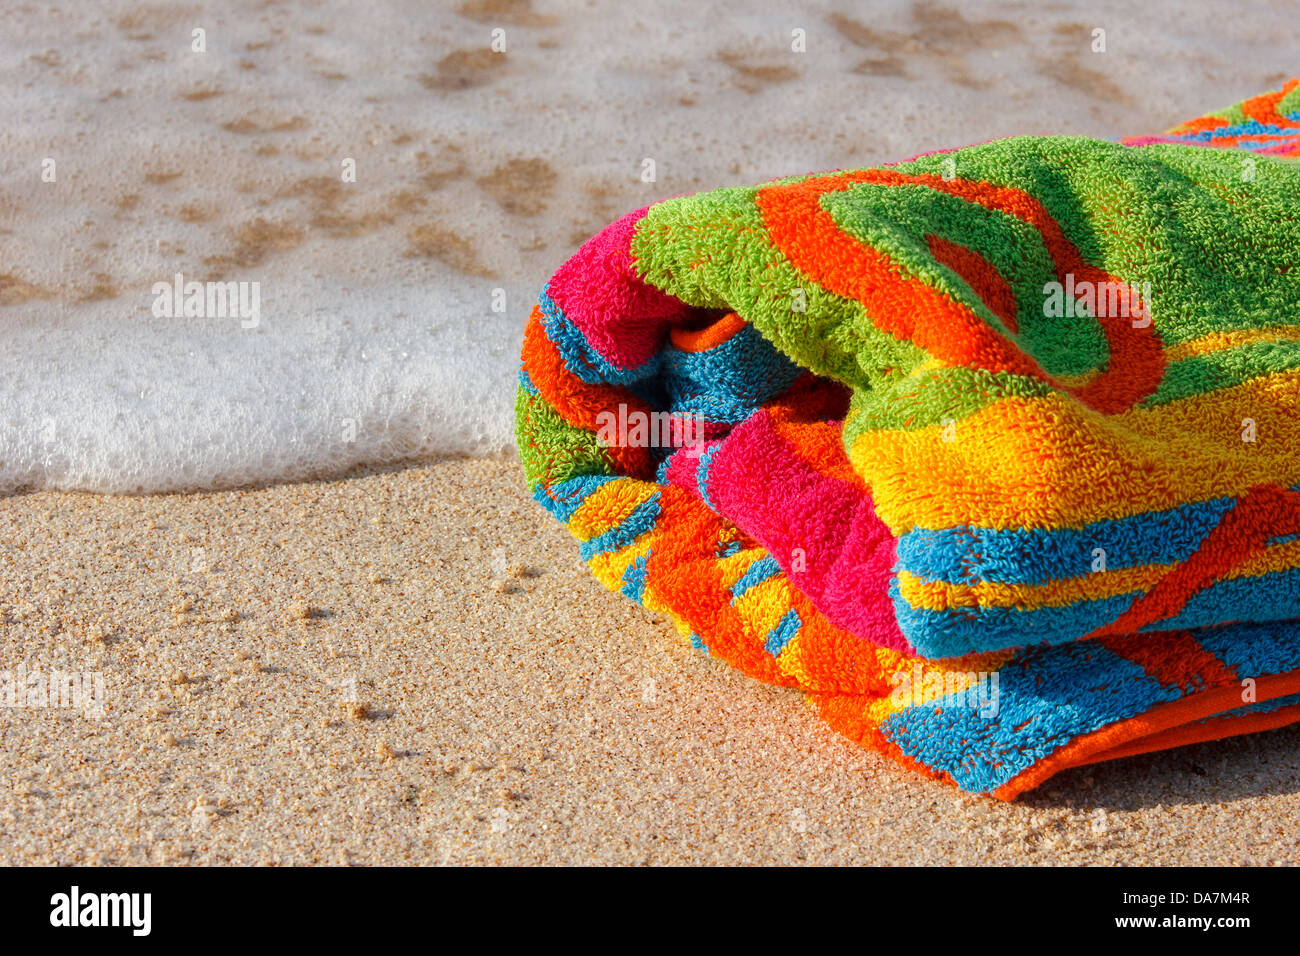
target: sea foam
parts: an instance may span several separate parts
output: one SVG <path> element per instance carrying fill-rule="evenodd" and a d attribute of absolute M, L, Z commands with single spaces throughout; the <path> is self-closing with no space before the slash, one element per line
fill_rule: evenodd
<path fill-rule="evenodd" d="M 155 318 L 148 314 L 124 323 L 90 314 L 66 318 L 57 324 L 9 319 L 5 345 L 23 361 L 7 362 L 0 388 L 0 492 L 23 487 L 83 488 L 106 492 L 137 492 L 219 487 L 330 474 L 355 465 L 442 454 L 499 454 L 512 447 L 511 411 L 517 366 L 518 321 L 491 311 L 489 303 L 454 287 L 386 293 L 381 311 L 368 291 L 322 283 L 313 290 L 314 305 L 303 304 L 300 290 L 277 292 L 264 286 L 257 327 L 244 329 L 239 318 Z"/>

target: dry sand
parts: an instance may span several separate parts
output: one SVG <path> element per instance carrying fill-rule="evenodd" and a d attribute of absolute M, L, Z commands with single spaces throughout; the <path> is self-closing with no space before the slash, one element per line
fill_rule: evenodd
<path fill-rule="evenodd" d="M 461 460 L 397 468 L 332 480 L 226 492 L 127 498 L 45 492 L 0 499 L 0 668 L 103 672 L 108 708 L 100 720 L 71 709 L 0 709 L 0 863 L 210 864 L 551 863 L 787 863 L 1294 864 L 1300 808 L 1300 729 L 1293 728 L 1070 771 L 1016 804 L 1004 805 L 916 777 L 827 730 L 794 692 L 761 685 L 692 649 L 669 624 L 592 581 L 566 532 L 530 500 L 513 462 Z"/>

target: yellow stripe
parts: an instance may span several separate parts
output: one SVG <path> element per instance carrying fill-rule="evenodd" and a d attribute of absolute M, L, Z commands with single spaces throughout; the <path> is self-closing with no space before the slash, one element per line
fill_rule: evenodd
<path fill-rule="evenodd" d="M 734 605 L 747 627 L 753 627 L 752 634 L 760 643 L 789 611 L 791 606 L 791 588 L 784 575 L 765 581 L 748 589 L 734 601 Z"/>
<path fill-rule="evenodd" d="M 1250 558 L 1224 577 L 1230 579 L 1257 577 L 1270 573 L 1292 570 L 1300 566 L 1300 539 L 1291 541 L 1270 547 Z"/>
<path fill-rule="evenodd" d="M 593 556 L 588 563 L 595 577 L 608 588 L 616 591 L 622 588 L 625 571 L 635 560 L 648 552 L 657 536 L 654 531 L 637 540 L 633 545 L 614 552 L 605 553 Z"/>
<path fill-rule="evenodd" d="M 652 483 L 629 478 L 624 478 L 606 483 L 588 497 L 571 516 L 569 523 L 570 530 L 579 540 L 586 541 L 599 536 L 626 520 L 636 508 L 658 491 L 658 486 Z"/>
<path fill-rule="evenodd" d="M 941 424 L 914 430 L 879 430 L 860 433 L 850 450 L 850 461 L 871 487 L 877 510 L 895 536 L 917 527 L 944 528 L 967 523 L 998 529 L 1075 527 L 1218 497 L 1238 497 L 1257 484 L 1275 482 L 1290 486 L 1300 482 L 1300 415 L 1300 370 L 1264 375 L 1235 387 L 1147 409 L 1133 409 L 1117 416 L 1102 416 L 1061 395 L 1004 398 L 956 423 L 955 441 L 943 442 Z M 1256 442 L 1242 442 L 1244 418 L 1256 422 Z"/>
<path fill-rule="evenodd" d="M 785 675 L 793 678 L 800 687 L 807 687 L 811 682 L 811 678 L 804 664 L 804 659 L 801 643 L 807 629 L 802 625 L 792 638 L 788 640 L 776 658 L 778 669 Z"/>
<path fill-rule="evenodd" d="M 1078 577 L 1032 585 L 997 582 L 982 582 L 972 585 L 927 580 L 902 570 L 897 575 L 901 597 L 913 607 L 941 612 L 956 608 L 1010 608 L 1025 610 L 1066 606 L 1082 602 L 1100 600 L 1117 595 L 1150 590 L 1170 569 L 1161 565 L 1145 565 L 1105 572 L 1087 573 Z"/>
<path fill-rule="evenodd" d="M 1210 333 L 1195 339 L 1171 345 L 1163 350 L 1165 362 L 1171 365 L 1180 361 L 1259 342 L 1274 341 L 1300 341 L 1300 325 L 1283 325 L 1263 329 L 1255 328 L 1223 331 Z M 1093 369 L 1077 374 L 1057 374 L 1052 377 L 1059 385 L 1071 388 L 1081 388 L 1087 386 L 1101 375 L 1101 369 Z M 912 376 L 931 367 L 946 367 L 941 362 L 931 361 L 911 371 Z"/>
<path fill-rule="evenodd" d="M 1246 329 L 1216 332 L 1191 340 L 1173 345 L 1164 350 L 1164 355 L 1167 362 L 1171 364 L 1188 358 L 1210 354 L 1236 347 L 1263 341 L 1300 341 L 1300 325 L 1286 325 L 1262 329 Z"/>
<path fill-rule="evenodd" d="M 871 719 L 878 724 L 893 714 L 917 705 L 918 698 L 928 698 L 927 692 L 936 689 L 936 681 L 941 681 L 944 693 L 948 692 L 950 680 L 953 691 L 959 693 L 967 690 L 974 684 L 967 675 L 974 674 L 977 681 L 988 678 L 981 676 L 1000 669 L 1014 652 L 1004 652 L 984 663 L 969 659 L 921 661 L 921 681 L 919 687 L 914 687 L 916 681 L 915 660 L 905 658 L 889 669 L 891 689 L 882 696 L 871 701 L 865 708 Z"/>
<path fill-rule="evenodd" d="M 1097 369 L 1093 369 L 1086 372 L 1072 375 L 1058 374 L 1053 376 L 1055 382 L 1065 387 L 1072 388 L 1082 388 L 1090 384 L 1101 375 L 1101 370 Z"/>
<path fill-rule="evenodd" d="M 767 551 L 762 548 L 748 548 L 740 551 L 730 556 L 718 559 L 718 565 L 721 575 L 721 583 L 728 589 L 735 585 L 756 561 L 767 555 Z"/>
<path fill-rule="evenodd" d="M 1144 565 L 1103 572 L 1088 572 L 1074 578 L 1055 580 L 1036 585 L 983 582 L 971 585 L 926 580 L 906 571 L 899 571 L 897 577 L 901 596 L 911 607 L 941 612 L 956 608 L 1010 608 L 1025 610 L 1066 606 L 1080 602 L 1101 600 L 1123 594 L 1148 591 L 1177 565 Z M 1224 575 L 1220 580 L 1246 579 L 1300 568 L 1300 539 L 1267 548 Z"/>

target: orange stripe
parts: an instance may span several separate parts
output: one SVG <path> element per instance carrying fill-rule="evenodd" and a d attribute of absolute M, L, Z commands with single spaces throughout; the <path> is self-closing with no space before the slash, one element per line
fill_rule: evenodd
<path fill-rule="evenodd" d="M 843 445 L 843 418 L 847 411 L 848 397 L 847 389 L 837 383 L 808 374 L 799 380 L 784 394 L 765 406 L 776 434 L 789 443 L 801 459 L 820 474 L 843 481 L 863 490 L 867 488 L 862 478 L 849 461 Z"/>
<path fill-rule="evenodd" d="M 896 263 L 879 251 L 842 232 L 820 202 L 822 194 L 846 190 L 859 182 L 888 184 L 898 180 L 889 178 L 888 171 L 864 171 L 817 178 L 789 185 L 768 187 L 758 192 L 757 201 L 773 241 L 798 270 L 835 293 L 862 302 L 875 325 L 901 339 L 910 341 L 952 365 L 978 364 L 991 370 L 1038 376 L 1043 374 L 1039 366 L 990 328 L 963 304 L 957 303 L 938 290 L 915 279 L 903 278 Z"/>
<path fill-rule="evenodd" d="M 1211 686 L 1219 686 L 1235 680 L 1237 674 L 1216 656 L 1205 650 L 1201 644 L 1185 631 L 1161 633 L 1157 640 L 1146 634 L 1133 634 L 1102 639 L 1100 643 L 1118 656 L 1142 667 L 1146 674 L 1166 687 L 1175 687 L 1187 694 Z"/>
<path fill-rule="evenodd" d="M 1148 738 L 1159 741 L 1165 738 L 1187 744 L 1226 736 L 1216 724 L 1198 724 L 1194 722 L 1243 706 L 1240 686 L 1231 685 L 1210 690 L 1155 707 L 1140 715 L 1076 738 L 1014 777 L 991 794 L 998 799 L 1010 800 L 1037 786 L 1061 770 L 1126 754 L 1127 749 Z M 1256 685 L 1257 701 L 1262 702 L 1278 697 L 1300 692 L 1300 668 L 1287 673 L 1259 678 Z"/>
<path fill-rule="evenodd" d="M 1249 118 L 1265 125 L 1292 127 L 1300 127 L 1300 123 L 1287 119 L 1276 112 L 1278 102 L 1300 83 L 1300 78 L 1289 80 L 1280 90 L 1263 94 L 1244 101 L 1241 105 L 1243 113 Z"/>
<path fill-rule="evenodd" d="M 1131 741 L 1114 749 L 1093 755 L 1086 763 L 1097 763 L 1102 761 L 1154 752 L 1195 743 L 1223 739 L 1234 736 L 1278 728 L 1300 720 L 1300 704 L 1295 704 L 1267 713 L 1211 718 L 1189 725 L 1180 726 Z"/>
<path fill-rule="evenodd" d="M 1300 324 L 1274 325 L 1266 328 L 1236 329 L 1210 333 L 1200 337 L 1172 345 L 1165 349 L 1165 361 L 1170 364 L 1196 356 L 1206 355 L 1259 342 L 1290 342 L 1300 338 Z"/>
<path fill-rule="evenodd" d="M 1128 316 L 1141 315 L 1144 307 L 1135 292 L 1102 270 L 1087 264 L 1042 205 L 1024 191 L 957 179 L 949 181 L 933 175 L 909 175 L 890 170 L 871 170 L 836 174 L 759 190 L 757 202 L 773 242 L 797 269 L 835 294 L 859 301 L 876 327 L 902 340 L 911 341 L 945 363 L 1032 376 L 1051 383 L 1093 409 L 1110 414 L 1126 410 L 1158 388 L 1165 366 L 1161 344 L 1153 324 L 1136 329 Z M 1062 280 L 1072 272 L 1077 281 L 1124 286 L 1119 316 L 1097 315 L 1111 352 L 1105 372 L 1083 387 L 1067 387 L 1054 379 L 1016 345 L 985 324 L 970 308 L 915 278 L 906 278 L 897 262 L 840 230 L 821 202 L 823 194 L 847 190 L 858 183 L 885 185 L 922 185 L 1013 216 L 1037 228 Z"/>
<path fill-rule="evenodd" d="M 1193 596 L 1263 550 L 1269 541 L 1276 537 L 1300 533 L 1300 494 L 1275 485 L 1260 485 L 1241 497 L 1235 507 L 1224 515 L 1190 558 L 1176 566 L 1120 616 L 1086 636 L 1095 637 L 1135 633 L 1151 623 L 1176 616 Z"/>
<path fill-rule="evenodd" d="M 1183 134 L 1210 131 L 1230 125 L 1228 120 L 1220 117 L 1206 116 L 1186 122 L 1170 130 L 1170 134 Z"/>
<path fill-rule="evenodd" d="M 925 237 L 931 253 L 935 259 L 959 275 L 976 293 L 993 314 L 997 316 L 1012 333 L 1018 333 L 1018 321 L 1016 315 L 1016 302 L 1012 288 L 991 263 L 976 251 L 931 234 Z"/>
<path fill-rule="evenodd" d="M 866 748 L 877 752 L 898 762 L 906 769 L 926 777 L 957 786 L 956 782 L 950 774 L 920 761 L 903 751 L 901 747 L 882 733 L 877 724 L 866 717 L 861 696 L 849 694 L 810 694 L 809 699 L 820 717 L 830 728 L 852 741 Z"/>
<path fill-rule="evenodd" d="M 726 531 L 735 534 L 736 527 L 710 510 L 704 503 L 677 486 L 660 486 L 661 514 L 656 524 L 657 540 L 647 559 L 647 597 L 669 609 L 699 634 L 710 636 L 709 650 L 748 675 L 765 682 L 783 686 L 796 686 L 796 680 L 782 672 L 763 644 L 765 635 L 747 633 L 743 616 L 731 603 L 731 594 L 713 547 Z"/>
<path fill-rule="evenodd" d="M 720 345 L 741 331 L 747 324 L 737 313 L 731 312 L 699 330 L 676 326 L 671 327 L 669 333 L 672 345 L 681 351 L 693 353 L 702 352 Z"/>
<path fill-rule="evenodd" d="M 600 412 L 616 410 L 619 404 L 626 404 L 629 412 L 651 413 L 651 408 L 628 390 L 612 385 L 592 385 L 584 382 L 570 371 L 556 347 L 548 338 L 542 325 L 540 308 L 535 305 L 526 328 L 521 358 L 524 370 L 545 401 L 569 424 L 593 432 L 598 430 L 597 416 Z M 618 473 L 626 476 L 649 479 L 654 472 L 649 449 L 641 447 L 606 447 L 605 451 Z"/>

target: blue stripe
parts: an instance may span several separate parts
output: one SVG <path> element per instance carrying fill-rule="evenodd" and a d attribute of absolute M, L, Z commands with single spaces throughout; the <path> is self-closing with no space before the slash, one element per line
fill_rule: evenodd
<path fill-rule="evenodd" d="M 665 347 L 662 376 L 674 411 L 701 413 L 710 420 L 732 423 L 742 421 L 765 403 L 785 391 L 806 372 L 779 351 L 752 326 L 747 325 L 727 340 L 703 352 L 686 352 L 671 346 Z"/>
<path fill-rule="evenodd" d="M 1144 592 L 1136 591 L 1091 601 L 1080 601 L 1065 606 L 1024 609 L 1002 607 L 958 608 L 941 611 L 911 607 L 901 597 L 896 580 L 890 584 L 899 628 L 920 655 L 941 658 L 999 649 L 1043 644 L 1056 645 L 1079 639 L 1124 613 Z M 1216 582 L 1193 596 L 1178 615 L 1141 628 L 1141 632 L 1155 635 L 1163 631 L 1209 628 L 1227 621 L 1258 619 L 1267 614 L 1272 621 L 1300 619 L 1300 569 Z"/>
<path fill-rule="evenodd" d="M 802 622 L 796 611 L 792 607 L 782 618 L 775 628 L 771 630 L 767 636 L 765 643 L 766 650 L 774 657 L 778 656 L 786 645 L 799 631 Z"/>
<path fill-rule="evenodd" d="M 1178 140 L 1189 144 L 1198 143 L 1211 143 L 1220 138 L 1249 135 L 1286 136 L 1294 134 L 1295 130 L 1291 128 L 1264 124 L 1252 119 L 1242 123 L 1205 131 L 1176 134 Z M 1262 148 L 1279 145 L 1275 142 L 1258 144 L 1241 144 L 1244 149 L 1249 147 Z M 1286 117 L 1293 120 L 1300 116 L 1300 112 Z"/>
<path fill-rule="evenodd" d="M 884 735 L 915 760 L 951 775 L 961 788 L 975 792 L 990 792 L 1072 740 L 1110 724 L 1144 713 L 1156 704 L 1180 697 L 1178 689 L 1161 687 L 1138 666 L 1089 641 L 1022 653 L 998 671 L 997 715 L 988 718 L 970 706 L 912 706 L 891 715 L 882 725 Z"/>
<path fill-rule="evenodd" d="M 1205 650 L 1219 658 L 1241 678 L 1258 678 L 1265 675 L 1283 673 L 1300 668 L 1300 622 L 1291 621 L 1284 623 L 1245 623 L 1228 625 L 1199 632 L 1195 636 Z"/>
<path fill-rule="evenodd" d="M 731 586 L 732 604 L 747 591 L 753 587 L 780 574 L 781 569 L 777 561 L 771 555 L 767 554 L 754 561 L 740 578 Z"/>
<path fill-rule="evenodd" d="M 983 581 L 1020 584 L 1038 584 L 1092 573 L 1093 549 L 1104 549 L 1107 570 L 1158 564 L 1175 564 L 1188 560 L 1225 513 L 1236 505 L 1237 498 L 1225 497 L 1120 519 L 1102 520 L 1077 529 L 994 529 L 962 525 L 946 529 L 916 528 L 897 539 L 897 567 L 923 579 L 958 584 L 971 584 Z"/>
<path fill-rule="evenodd" d="M 1229 621 L 1264 620 L 1276 621 L 1300 618 L 1300 570 L 1286 570 L 1250 577 L 1220 581 L 1193 595 L 1177 616 L 1143 629 L 1143 631 L 1209 627 Z"/>
<path fill-rule="evenodd" d="M 741 402 L 727 397 L 705 394 L 696 394 L 672 401 L 671 412 L 678 414 L 702 417 L 707 423 L 737 424 L 749 418 L 760 406 L 756 403 Z"/>
<path fill-rule="evenodd" d="M 641 603 L 645 591 L 647 576 L 647 565 L 650 552 L 639 556 L 625 569 L 622 579 L 621 593 Z"/>
<path fill-rule="evenodd" d="M 658 484 L 665 485 L 669 484 L 668 475 L 668 470 L 672 461 L 672 456 L 676 449 L 667 449 L 668 453 L 659 462 L 656 467 L 656 481 Z"/>
<path fill-rule="evenodd" d="M 711 460 L 718 449 L 722 447 L 722 442 L 707 447 L 700 455 L 696 468 L 696 478 L 698 491 L 701 497 L 711 510 L 718 511 L 708 494 L 708 477 Z"/>
<path fill-rule="evenodd" d="M 539 296 L 539 309 L 541 313 L 541 323 L 549 340 L 555 345 L 569 371 L 588 384 L 616 383 L 625 385 L 655 376 L 658 372 L 661 359 L 660 351 L 644 365 L 628 369 L 619 369 L 614 366 L 590 345 L 581 331 L 570 322 L 550 296 L 548 283 Z"/>
<path fill-rule="evenodd" d="M 900 597 L 896 579 L 890 588 L 899 627 L 917 653 L 924 657 L 943 658 L 1001 649 L 1043 644 L 1062 644 L 1076 640 L 1118 617 L 1141 595 L 1137 592 L 1057 607 L 1047 607 L 1025 610 L 1004 607 L 960 608 L 941 611 L 912 607 Z"/>
<path fill-rule="evenodd" d="M 610 481 L 618 480 L 619 476 L 599 474 L 578 476 L 555 484 L 548 488 L 545 484 L 538 485 L 532 496 L 544 506 L 561 521 L 567 524 L 572 516 L 591 494 Z"/>
<path fill-rule="evenodd" d="M 742 541 L 737 540 L 720 542 L 715 550 L 715 556 L 720 559 L 731 557 L 740 551 L 743 547 Z"/>
<path fill-rule="evenodd" d="M 597 555 L 614 552 L 630 545 L 638 538 L 654 528 L 661 511 L 660 492 L 657 491 L 636 507 L 627 518 L 612 528 L 580 545 L 580 553 L 583 560 L 588 561 Z"/>

